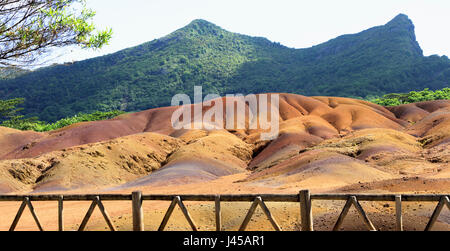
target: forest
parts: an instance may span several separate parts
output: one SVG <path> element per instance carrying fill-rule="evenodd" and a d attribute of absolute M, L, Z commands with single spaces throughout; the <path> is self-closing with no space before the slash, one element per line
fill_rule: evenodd
<path fill-rule="evenodd" d="M 310 48 L 300 49 L 289 48 L 261 37 L 253 37 L 230 32 L 204 20 L 195 20 L 188 25 L 162 38 L 108 55 L 69 64 L 55 65 L 27 72 L 15 71 L 21 73 L 0 81 L 0 99 L 5 100 L 24 97 L 23 109 L 19 113 L 27 118 L 38 117 L 41 121 L 53 122 L 82 113 L 105 112 L 117 110 L 131 112 L 170 105 L 172 96 L 179 93 L 193 94 L 194 86 L 202 85 L 204 94 L 215 93 L 221 95 L 279 92 L 292 93 L 310 96 L 335 96 L 371 99 L 390 93 L 407 93 L 411 91 L 438 90 L 450 86 L 450 60 L 445 56 L 424 56 L 415 36 L 413 23 L 404 15 L 399 15 L 385 25 L 374 27 L 356 34 L 344 35 Z"/>
<path fill-rule="evenodd" d="M 125 112 L 117 110 L 106 112 L 97 111 L 89 114 L 82 113 L 69 117 L 64 118 L 53 123 L 48 123 L 43 121 L 39 121 L 38 118 L 26 118 L 22 115 L 16 114 L 23 109 L 19 107 L 24 101 L 24 99 L 13 99 L 4 101 L 0 100 L 0 121 L 3 121 L 0 125 L 20 130 L 31 130 L 41 132 L 56 130 L 76 123 L 83 122 L 103 120 L 110 119 L 125 113 Z M 384 106 L 394 106 L 411 103 L 435 100 L 450 100 L 450 88 L 443 88 L 442 90 L 430 91 L 428 88 L 418 92 L 414 91 L 407 93 L 394 93 L 383 95 L 382 97 L 369 99 L 368 101 Z"/>

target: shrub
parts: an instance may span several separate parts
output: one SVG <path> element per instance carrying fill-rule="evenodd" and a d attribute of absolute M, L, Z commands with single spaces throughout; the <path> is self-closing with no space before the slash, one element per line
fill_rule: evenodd
<path fill-rule="evenodd" d="M 368 101 L 384 106 L 394 106 L 398 105 L 418 102 L 436 100 L 450 100 L 450 88 L 444 88 L 440 90 L 431 91 L 427 88 L 422 91 L 416 92 L 417 91 L 412 91 L 408 93 L 402 93 L 398 94 L 398 93 L 387 94 L 380 98 L 372 98 Z"/>

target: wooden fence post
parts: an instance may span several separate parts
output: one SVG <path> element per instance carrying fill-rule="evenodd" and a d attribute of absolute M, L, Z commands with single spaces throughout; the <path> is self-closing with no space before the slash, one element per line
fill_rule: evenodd
<path fill-rule="evenodd" d="M 396 212 L 396 231 L 403 231 L 403 227 L 402 210 L 402 199 L 401 195 L 397 195 L 395 196 Z"/>
<path fill-rule="evenodd" d="M 133 231 L 144 231 L 143 211 L 142 204 L 142 192 L 140 191 L 134 191 L 136 192 L 132 192 L 132 205 L 133 225 Z"/>
<path fill-rule="evenodd" d="M 313 221 L 311 204 L 311 200 L 309 190 L 301 190 L 299 194 L 300 199 L 301 219 L 301 230 L 304 231 L 313 231 Z"/>
<path fill-rule="evenodd" d="M 216 231 L 221 231 L 221 208 L 220 195 L 216 195 L 215 200 L 215 207 L 216 225 Z"/>
<path fill-rule="evenodd" d="M 63 195 L 60 195 L 58 199 L 58 231 L 64 231 L 63 214 Z"/>

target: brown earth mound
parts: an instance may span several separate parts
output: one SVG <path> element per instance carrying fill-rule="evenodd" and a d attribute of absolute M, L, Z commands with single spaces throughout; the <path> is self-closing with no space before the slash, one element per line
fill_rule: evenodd
<path fill-rule="evenodd" d="M 233 128 L 226 130 L 186 129 L 174 130 L 171 121 L 172 115 L 179 107 L 164 107 L 120 116 L 111 120 L 81 123 L 47 133 L 25 132 L 0 127 L 0 192 L 33 191 L 37 192 L 73 189 L 85 187 L 115 187 L 119 189 L 137 186 L 147 186 L 176 185 L 199 182 L 209 182 L 225 176 L 241 173 L 246 177 L 240 180 L 252 185 L 268 184 L 272 187 L 301 187 L 334 188 L 367 182 L 377 182 L 414 176 L 437 179 L 449 179 L 450 141 L 450 100 L 432 101 L 386 108 L 369 102 L 349 98 L 309 97 L 291 94 L 280 94 L 279 113 L 279 137 L 272 140 L 261 140 L 261 134 L 268 131 L 251 127 L 247 116 L 243 128 Z M 234 119 L 236 125 L 238 107 L 234 105 L 234 114 L 223 108 L 223 126 Z M 246 113 L 258 118 L 272 115 L 250 110 L 246 102 Z M 201 116 L 211 112 L 211 106 L 203 106 Z M 211 105 L 227 102 L 226 98 L 212 100 Z M 190 105 L 192 111 L 201 104 Z"/>
<path fill-rule="evenodd" d="M 3 187 L 3 192 L 18 190 L 27 191 L 31 189 L 38 192 L 73 189 L 86 186 L 94 187 L 107 186 L 118 184 L 136 179 L 160 168 L 166 157 L 180 147 L 183 143 L 182 141 L 168 136 L 152 133 L 143 133 L 120 138 L 108 141 L 73 147 L 44 154 L 38 157 L 21 159 L 5 160 L 0 162 L 0 187 Z"/>

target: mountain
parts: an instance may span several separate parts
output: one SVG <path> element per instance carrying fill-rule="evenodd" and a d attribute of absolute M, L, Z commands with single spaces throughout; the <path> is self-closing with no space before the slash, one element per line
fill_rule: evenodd
<path fill-rule="evenodd" d="M 19 67 L 9 66 L 8 67 L 4 67 L 0 68 L 0 79 L 9 79 L 14 78 L 19 76 L 30 72 L 29 70 L 20 68 Z"/>
<path fill-rule="evenodd" d="M 203 93 L 215 93 L 222 95 L 229 93 L 250 93 L 283 92 L 311 95 L 362 97 L 429 88 L 433 90 L 450 86 L 450 60 L 445 56 L 424 56 L 415 36 L 413 24 L 406 15 L 400 14 L 385 25 L 372 28 L 356 34 L 344 35 L 319 45 L 304 49 L 289 48 L 260 37 L 252 37 L 227 31 L 213 24 L 203 20 L 194 20 L 188 25 L 162 38 L 112 54 L 82 61 L 69 65 L 60 65 L 43 68 L 14 78 L 0 81 L 0 99 L 19 97 L 25 97 L 24 111 L 27 116 L 38 116 L 41 120 L 52 121 L 81 112 L 104 111 L 115 109 L 134 111 L 170 105 L 171 97 L 178 93 L 186 93 L 192 95 L 194 85 L 203 85 Z"/>

